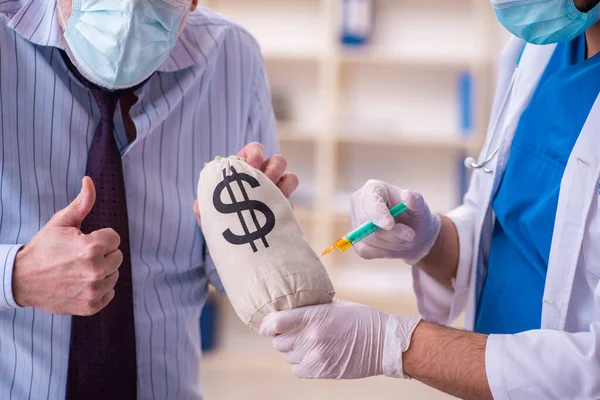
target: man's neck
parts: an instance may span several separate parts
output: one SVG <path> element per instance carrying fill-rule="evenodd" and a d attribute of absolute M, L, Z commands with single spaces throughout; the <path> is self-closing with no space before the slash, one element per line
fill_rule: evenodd
<path fill-rule="evenodd" d="M 587 53 L 587 58 L 590 58 L 600 52 L 600 21 L 586 31 Z"/>

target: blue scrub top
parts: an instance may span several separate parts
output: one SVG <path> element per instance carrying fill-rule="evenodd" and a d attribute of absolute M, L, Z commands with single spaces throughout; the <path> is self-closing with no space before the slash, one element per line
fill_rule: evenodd
<path fill-rule="evenodd" d="M 492 205 L 496 218 L 491 245 L 488 269 L 478 306 L 474 331 L 489 334 L 511 334 L 540 328 L 544 288 L 560 187 L 566 165 L 579 134 L 600 91 L 600 54 L 586 60 L 586 41 L 583 35 L 572 41 L 558 44 L 529 105 L 521 116 L 506 169 Z"/>

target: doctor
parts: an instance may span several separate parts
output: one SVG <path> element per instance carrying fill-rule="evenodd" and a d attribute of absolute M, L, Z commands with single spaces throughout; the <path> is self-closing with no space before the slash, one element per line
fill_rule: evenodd
<path fill-rule="evenodd" d="M 504 50 L 488 137 L 480 158 L 467 163 L 475 171 L 463 205 L 444 217 L 432 213 L 421 195 L 372 180 L 353 196 L 352 225 L 372 220 L 383 229 L 355 248 L 363 258 L 398 258 L 413 265 L 414 283 L 422 320 L 383 314 L 366 306 L 338 301 L 325 305 L 271 314 L 264 321 L 261 332 L 274 338 L 274 344 L 299 377 L 344 379 L 383 375 L 399 378 L 413 378 L 457 397 L 479 399 L 600 399 L 600 53 L 599 0 L 491 0 L 500 22 L 516 36 Z M 410 210 L 394 221 L 386 209 L 403 200 Z M 466 311 L 466 331 L 443 327 Z"/>

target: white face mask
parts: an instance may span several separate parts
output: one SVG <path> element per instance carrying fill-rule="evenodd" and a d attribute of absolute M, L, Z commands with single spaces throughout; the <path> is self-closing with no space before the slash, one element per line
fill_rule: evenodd
<path fill-rule="evenodd" d="M 88 80 L 102 87 L 112 90 L 127 88 L 137 85 L 149 77 L 167 57 L 175 45 L 175 40 L 189 4 L 186 0 L 173 1 L 169 4 L 162 0 L 73 0 L 72 13 L 65 31 L 65 36 L 71 58 L 78 69 Z"/>

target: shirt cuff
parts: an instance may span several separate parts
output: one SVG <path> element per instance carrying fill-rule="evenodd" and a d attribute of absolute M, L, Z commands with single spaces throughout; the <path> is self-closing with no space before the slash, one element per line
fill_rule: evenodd
<path fill-rule="evenodd" d="M 12 282 L 13 284 L 13 272 L 15 260 L 17 253 L 24 245 L 0 245 L 0 262 L 3 267 L 1 272 L 2 274 L 2 292 L 0 296 L 0 310 L 12 309 L 17 308 L 22 308 L 16 302 L 13 295 Z"/>
<path fill-rule="evenodd" d="M 473 217 L 468 208 L 462 206 L 450 212 L 447 216 L 453 223 L 457 231 L 459 242 L 459 255 L 457 275 L 453 282 L 453 287 L 456 293 L 469 291 L 471 274 L 471 264 L 476 251 L 473 247 L 473 228 L 474 224 Z"/>
<path fill-rule="evenodd" d="M 453 322 L 450 316 L 451 306 L 454 300 L 454 291 L 444 286 L 431 277 L 417 266 L 412 266 L 413 288 L 417 301 L 417 308 L 419 313 L 425 320 L 442 325 L 449 325 Z"/>
<path fill-rule="evenodd" d="M 502 359 L 505 335 L 489 335 L 487 340 L 485 358 L 485 364 L 488 383 L 494 399 L 497 400 L 509 400 L 510 398 L 505 386 L 503 372 Z"/>
<path fill-rule="evenodd" d="M 214 263 L 212 259 L 208 253 L 205 260 L 205 272 L 208 279 L 210 283 L 222 296 L 226 296 L 226 293 L 217 271 Z"/>

